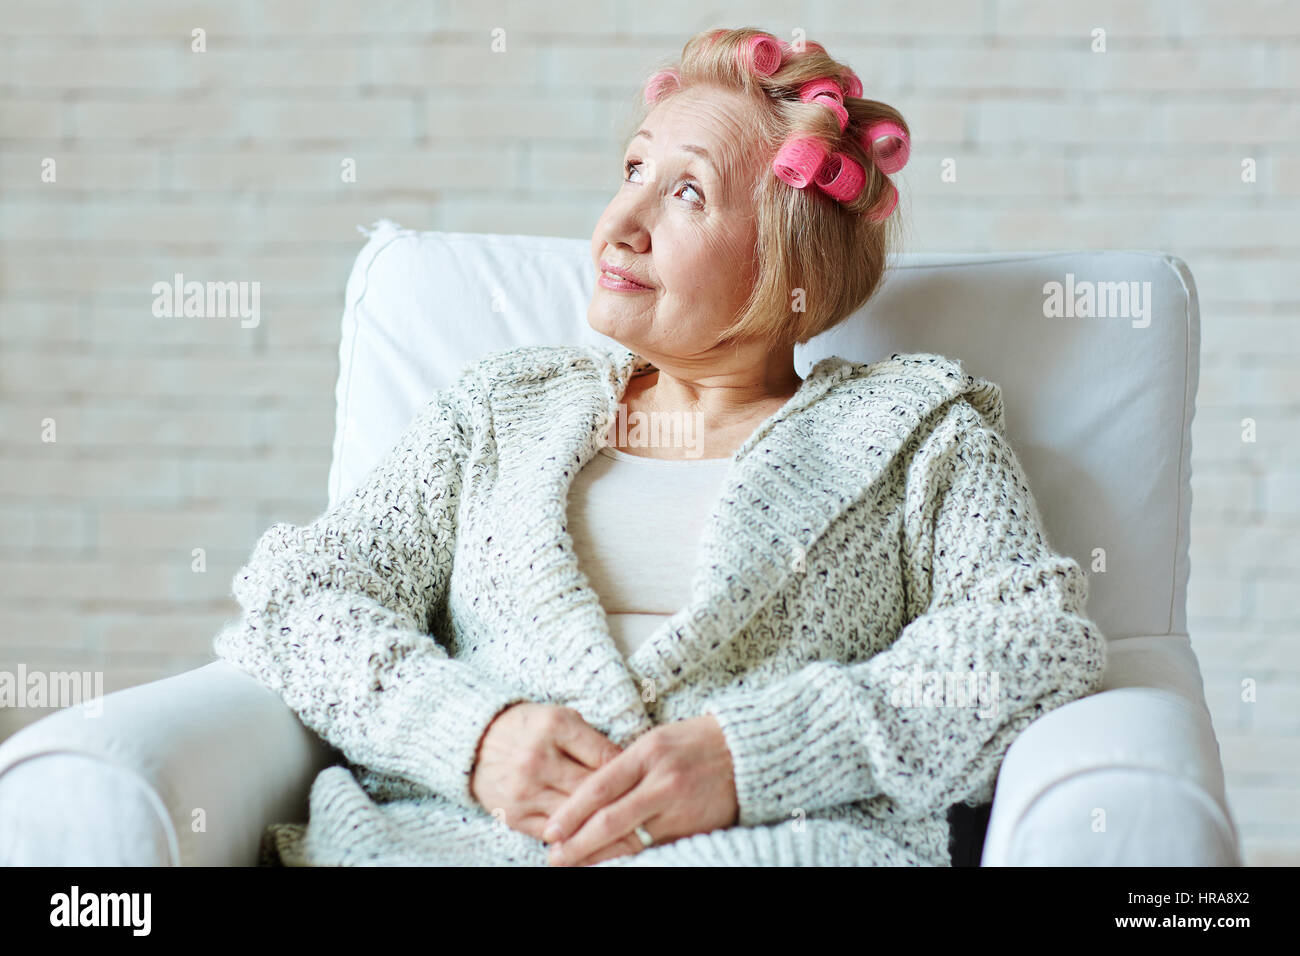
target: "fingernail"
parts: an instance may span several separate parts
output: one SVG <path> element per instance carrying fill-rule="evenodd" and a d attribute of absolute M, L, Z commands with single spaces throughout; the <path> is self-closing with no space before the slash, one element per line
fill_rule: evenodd
<path fill-rule="evenodd" d="M 552 823 L 547 826 L 543 832 L 543 839 L 547 842 L 554 842 L 560 837 L 561 831 L 558 825 Z"/>

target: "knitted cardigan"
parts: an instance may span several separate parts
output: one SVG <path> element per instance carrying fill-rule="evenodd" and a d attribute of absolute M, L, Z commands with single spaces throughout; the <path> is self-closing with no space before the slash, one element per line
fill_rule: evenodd
<path fill-rule="evenodd" d="M 627 350 L 560 346 L 502 350 L 464 367 L 456 383 L 435 393 L 356 491 L 304 527 L 278 522 L 263 533 L 232 586 L 244 614 L 216 634 L 213 650 L 272 689 L 343 758 L 320 772 L 311 787 L 308 822 L 273 824 L 262 833 L 261 862 L 269 865 L 546 864 L 547 845 L 510 827 L 473 798 L 469 786 L 478 741 L 497 712 L 521 700 L 566 705 L 621 747 L 657 724 L 712 713 L 733 756 L 738 824 L 679 839 L 597 865 L 950 865 L 948 809 L 990 803 L 1001 761 L 1017 734 L 1045 713 L 1101 689 L 1107 639 L 1085 615 L 1088 580 L 1075 560 L 1052 551 L 1024 473 L 1006 436 L 1000 389 L 939 354 L 901 352 L 867 366 L 832 356 L 819 362 L 784 406 L 761 423 L 737 451 L 702 541 L 680 544 L 695 559 L 691 598 L 625 660 L 617 649 L 566 530 L 566 499 L 573 477 L 598 451 L 631 375 L 650 364 Z M 655 514 L 628 514 L 655 535 Z"/>

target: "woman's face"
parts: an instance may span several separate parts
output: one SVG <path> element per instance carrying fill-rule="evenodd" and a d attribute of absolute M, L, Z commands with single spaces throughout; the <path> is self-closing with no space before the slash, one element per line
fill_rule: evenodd
<path fill-rule="evenodd" d="M 757 234 L 751 193 L 760 162 L 744 150 L 746 126 L 754 123 L 756 106 L 738 94 L 714 88 L 696 88 L 677 94 L 654 108 L 624 154 L 623 182 L 595 225 L 591 249 L 597 280 L 587 315 L 591 327 L 652 361 L 661 356 L 688 360 L 711 349 L 720 333 L 735 321 L 755 282 L 754 254 Z M 602 263 L 629 271 L 643 287 L 627 291 L 606 287 Z"/>

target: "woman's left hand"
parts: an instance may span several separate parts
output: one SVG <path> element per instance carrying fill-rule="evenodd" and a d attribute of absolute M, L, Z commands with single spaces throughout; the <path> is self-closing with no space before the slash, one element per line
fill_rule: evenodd
<path fill-rule="evenodd" d="M 623 751 L 594 772 L 553 812 L 542 838 L 553 844 L 562 840 L 562 847 L 552 847 L 548 862 L 553 865 L 588 865 L 644 849 L 634 830 L 639 824 L 649 832 L 657 846 L 688 835 L 734 826 L 739 815 L 731 755 L 720 726 L 710 713 L 697 717 L 658 725 L 638 738 Z"/>

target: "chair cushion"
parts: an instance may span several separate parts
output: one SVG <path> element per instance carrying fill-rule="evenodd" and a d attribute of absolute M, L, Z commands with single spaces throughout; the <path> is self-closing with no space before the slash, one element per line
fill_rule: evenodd
<path fill-rule="evenodd" d="M 842 324 L 795 350 L 801 375 L 830 353 L 861 362 L 879 361 L 896 351 L 936 352 L 961 361 L 968 371 L 1002 386 L 1009 436 L 1025 468 L 1054 548 L 1074 557 L 1090 576 L 1089 614 L 1110 638 L 1184 632 L 1190 487 L 1190 426 L 1197 383 L 1199 324 L 1194 286 L 1184 262 L 1156 251 L 1003 253 L 999 254 L 900 255 L 876 297 Z M 356 486 L 435 391 L 449 384 L 464 366 L 495 349 L 531 344 L 613 344 L 587 326 L 586 312 L 595 281 L 588 239 L 413 231 L 383 219 L 369 231 L 348 283 L 341 341 L 335 436 L 329 487 L 330 505 Z M 1105 292 L 1112 281 L 1141 294 L 1129 304 L 1131 315 L 1048 317 L 1050 283 L 1059 283 L 1078 306 L 1084 289 Z"/>

